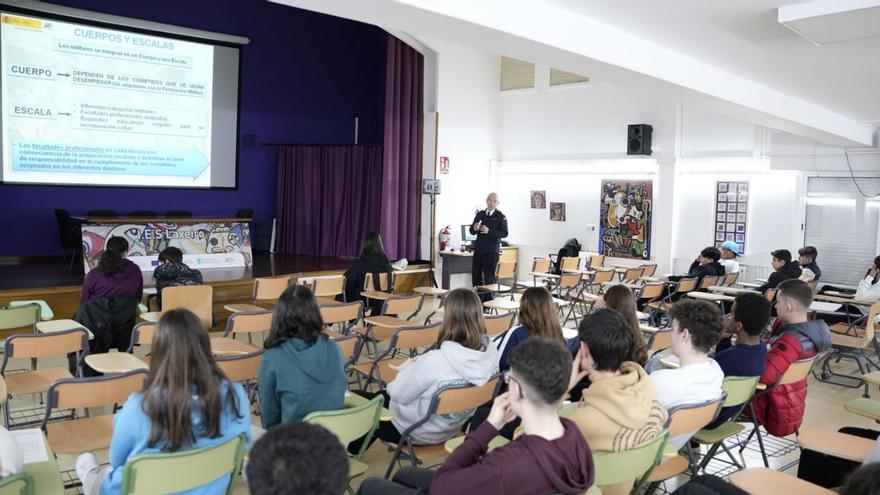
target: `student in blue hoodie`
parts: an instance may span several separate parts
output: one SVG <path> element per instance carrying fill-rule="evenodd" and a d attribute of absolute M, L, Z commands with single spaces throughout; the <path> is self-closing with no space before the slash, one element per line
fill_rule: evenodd
<path fill-rule="evenodd" d="M 275 425 L 300 420 L 313 411 L 342 409 L 347 382 L 342 353 L 338 346 L 323 333 L 324 325 L 314 296 L 308 287 L 293 285 L 282 294 L 274 311 L 271 331 L 264 344 L 265 351 L 258 376 L 261 405 L 262 426 L 267 429 Z"/>
<path fill-rule="evenodd" d="M 242 434 L 250 441 L 251 426 L 248 397 L 240 384 L 229 381 L 213 359 L 208 335 L 197 316 L 185 308 L 167 311 L 160 319 L 153 339 L 151 365 L 142 393 L 132 394 L 123 407 L 114 417 L 113 434 L 109 451 L 110 466 L 101 468 L 93 452 L 81 454 L 76 461 L 76 472 L 82 482 L 85 495 L 108 495 L 120 493 L 125 462 L 142 453 L 175 452 L 216 446 Z M 208 484 L 183 493 L 225 493 L 230 481 L 230 475 L 226 474 Z"/>

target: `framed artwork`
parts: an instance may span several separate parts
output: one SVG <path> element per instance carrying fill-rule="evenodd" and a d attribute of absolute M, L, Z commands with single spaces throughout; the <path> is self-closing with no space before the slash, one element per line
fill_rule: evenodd
<path fill-rule="evenodd" d="M 531 191 L 530 196 L 531 209 L 546 209 L 546 191 Z"/>
<path fill-rule="evenodd" d="M 650 260 L 653 201 L 651 180 L 632 180 L 610 179 L 601 181 L 600 210 L 600 227 L 598 248 L 599 252 L 607 256 L 624 258 Z"/>
<path fill-rule="evenodd" d="M 565 221 L 566 217 L 565 210 L 566 204 L 561 202 L 550 202 L 550 221 Z"/>
<path fill-rule="evenodd" d="M 749 186 L 749 182 L 716 182 L 715 187 L 716 202 L 715 207 L 715 246 L 718 247 L 723 241 L 733 241 L 740 245 L 740 254 L 745 252 L 746 244 Z"/>

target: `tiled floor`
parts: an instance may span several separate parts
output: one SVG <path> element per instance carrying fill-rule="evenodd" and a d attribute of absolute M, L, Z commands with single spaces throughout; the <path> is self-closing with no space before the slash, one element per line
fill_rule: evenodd
<path fill-rule="evenodd" d="M 809 379 L 809 392 L 804 427 L 818 426 L 835 429 L 844 426 L 855 426 L 880 429 L 880 427 L 868 419 L 848 413 L 841 407 L 844 402 L 861 396 L 861 389 L 846 388 L 816 381 L 811 375 Z M 784 469 L 792 474 L 796 473 L 799 452 L 794 441 L 794 435 L 785 439 L 766 438 L 767 450 L 772 454 L 778 454 L 769 458 L 771 467 Z M 363 460 L 371 466 L 366 476 L 382 476 L 389 462 L 391 455 L 387 447 L 380 442 L 376 442 L 367 452 Z M 16 399 L 11 400 L 12 411 L 18 411 L 29 408 L 34 408 L 32 417 L 41 419 L 44 409 L 37 398 Z M 707 468 L 707 472 L 727 476 L 734 470 L 726 461 L 728 457 L 720 452 L 716 460 L 712 461 Z M 753 438 L 752 444 L 742 453 L 746 466 L 755 467 L 762 465 L 760 454 L 757 450 L 757 445 Z M 57 458 L 62 470 L 72 470 L 76 456 L 62 455 Z M 835 366 L 841 373 L 858 374 L 855 364 L 845 361 Z M 65 365 L 64 360 L 40 359 L 39 368 Z M 243 480 L 239 478 L 236 483 L 234 494 L 248 494 L 247 489 Z M 23 360 L 11 360 L 9 369 L 24 369 L 30 364 Z M 665 483 L 665 490 L 671 491 L 687 478 L 682 477 Z M 427 315 L 435 305 L 429 302 L 425 304 L 422 315 Z M 96 453 L 102 462 L 106 461 L 107 451 Z M 872 386 L 871 394 L 880 400 L 880 393 Z M 71 488 L 66 493 L 81 493 L 77 488 Z M 362 478 L 353 481 L 356 490 Z M 259 418 L 254 417 L 254 423 L 259 425 Z M 733 453 L 738 455 L 738 448 L 732 448 Z"/>

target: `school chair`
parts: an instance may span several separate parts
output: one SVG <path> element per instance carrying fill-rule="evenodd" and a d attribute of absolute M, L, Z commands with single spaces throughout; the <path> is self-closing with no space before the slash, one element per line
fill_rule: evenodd
<path fill-rule="evenodd" d="M 618 451 L 593 450 L 594 484 L 588 494 L 594 493 L 594 488 L 607 487 L 624 483 L 633 483 L 633 487 L 630 493 L 641 493 L 652 473 L 660 463 L 669 432 L 665 428 L 659 435 L 650 441 L 636 448 Z"/>
<path fill-rule="evenodd" d="M 676 282 L 664 282 L 669 288 L 666 296 L 661 299 L 651 302 L 647 306 L 652 322 L 659 326 L 662 318 L 666 313 L 668 309 L 674 301 L 697 289 L 698 283 L 698 278 L 684 278 Z"/>
<path fill-rule="evenodd" d="M 231 476 L 225 494 L 231 495 L 236 478 L 241 470 L 245 446 L 245 435 L 241 434 L 225 442 L 215 446 L 171 453 L 152 453 L 140 454 L 128 460 L 123 467 L 123 475 L 120 491 L 121 495 L 129 495 L 145 493 L 175 493 L 190 490 L 214 481 L 225 475 Z"/>
<path fill-rule="evenodd" d="M 564 315 L 562 326 L 565 326 L 569 320 L 574 320 L 576 325 L 578 321 L 578 316 L 575 312 L 576 306 L 581 305 L 584 315 L 586 312 L 586 307 L 581 295 L 585 289 L 583 285 L 583 273 L 578 272 L 572 273 L 563 273 L 555 282 L 555 286 L 553 287 L 554 297 L 562 301 L 569 303 L 568 313 Z M 560 306 L 560 310 L 564 311 L 564 308 Z"/>
<path fill-rule="evenodd" d="M 326 304 L 332 301 L 336 301 L 336 296 L 341 296 L 342 301 L 346 302 L 345 289 L 345 282 L 346 280 L 344 276 L 336 277 L 315 277 L 311 285 L 311 289 L 314 295 L 318 300 L 319 304 Z"/>
<path fill-rule="evenodd" d="M 855 377 L 834 372 L 830 366 L 831 360 L 838 362 L 842 359 L 851 359 L 855 361 L 862 376 L 870 372 L 872 367 L 880 371 L 880 366 L 869 357 L 868 351 L 873 349 L 876 354 L 879 347 L 875 339 L 876 327 L 876 319 L 880 313 L 880 302 L 871 305 L 868 316 L 865 320 L 865 327 L 854 336 L 841 334 L 832 332 L 831 350 L 824 355 L 820 362 L 822 370 L 816 378 L 824 382 L 852 388 L 864 387 L 863 397 L 869 398 L 869 382 L 860 377 Z"/>
<path fill-rule="evenodd" d="M 599 270 L 603 268 L 605 259 L 605 255 L 592 255 L 589 260 L 588 268 L 592 270 Z"/>
<path fill-rule="evenodd" d="M 380 390 L 384 390 L 387 383 L 391 382 L 396 377 L 400 367 L 404 362 L 420 353 L 419 349 L 430 349 L 436 344 L 441 328 L 440 322 L 427 325 L 414 325 L 397 328 L 390 337 L 388 348 L 369 362 L 359 362 L 359 356 L 355 358 L 353 368 L 356 374 L 359 388 L 363 390 L 375 382 Z M 397 357 L 399 353 L 406 353 L 406 357 Z M 361 383 L 362 376 L 365 381 Z"/>
<path fill-rule="evenodd" d="M 262 310 L 250 312 L 236 312 L 229 315 L 227 322 L 224 337 L 229 337 L 234 339 L 237 335 L 246 335 L 249 344 L 253 345 L 255 349 L 260 348 L 253 344 L 253 335 L 259 335 L 261 344 L 265 339 L 266 335 L 271 331 L 273 312 L 268 310 Z"/>
<path fill-rule="evenodd" d="M 0 495 L 35 495 L 35 483 L 31 475 L 25 472 L 22 472 L 17 474 L 9 476 L 0 480 Z"/>
<path fill-rule="evenodd" d="M 880 422 L 880 401 L 863 397 L 847 401 L 843 405 L 844 409 L 849 412 L 855 414 L 869 418 L 876 422 Z M 875 385 L 880 385 L 880 370 L 863 375 L 862 379 L 867 383 Z"/>
<path fill-rule="evenodd" d="M 131 342 L 127 352 L 130 354 L 134 355 L 134 350 L 136 347 L 151 346 L 157 323 L 149 322 L 140 322 L 134 326 L 132 331 Z M 143 357 L 137 357 L 149 366 L 151 357 L 148 354 Z"/>
<path fill-rule="evenodd" d="M 641 277 L 641 279 L 649 278 L 654 277 L 657 268 L 657 264 L 644 264 L 639 266 L 643 271 Z"/>
<path fill-rule="evenodd" d="M 627 269 L 621 276 L 620 282 L 625 285 L 631 285 L 635 284 L 640 281 L 642 276 L 643 278 L 644 268 L 639 267 Z"/>
<path fill-rule="evenodd" d="M 500 294 L 509 293 L 512 299 L 514 286 L 516 283 L 516 274 L 517 262 L 515 261 L 499 261 L 496 266 L 495 275 L 496 283 L 477 286 L 475 289 L 478 294 L 481 292 L 490 294 L 493 298 Z M 509 285 L 500 283 L 503 281 L 509 283 Z"/>
<path fill-rule="evenodd" d="M 343 335 L 349 334 L 358 324 L 364 318 L 364 306 L 363 301 L 345 302 L 337 302 L 319 305 L 319 310 L 324 324 L 328 329 L 336 325 L 339 333 Z"/>
<path fill-rule="evenodd" d="M 827 455 L 859 463 L 863 463 L 875 446 L 876 441 L 866 438 L 840 432 L 827 428 L 815 427 L 800 429 L 797 438 L 798 443 L 801 448 Z"/>
<path fill-rule="evenodd" d="M 395 467 L 405 455 L 414 467 L 423 464 L 424 460 L 440 457 L 446 454 L 444 443 L 425 445 L 419 445 L 413 444 L 412 433 L 435 415 L 454 415 L 471 414 L 473 410 L 491 401 L 496 395 L 500 382 L 500 376 L 496 375 L 482 385 L 462 384 L 447 385 L 440 388 L 435 391 L 428 406 L 427 413 L 418 421 L 401 433 L 401 439 L 396 446 L 384 478 L 389 479 Z"/>
<path fill-rule="evenodd" d="M 725 275 L 721 282 L 721 285 L 727 287 L 731 287 L 737 282 L 739 275 L 739 271 L 734 273 L 730 273 Z"/>
<path fill-rule="evenodd" d="M 539 287 L 546 286 L 548 278 L 547 275 L 550 274 L 551 268 L 551 260 L 547 258 L 534 258 L 531 270 L 529 274 L 533 279 L 527 280 L 515 281 L 515 287 L 518 288 L 527 289 L 533 287 Z"/>
<path fill-rule="evenodd" d="M 227 379 L 233 382 L 241 383 L 248 395 L 251 404 L 255 404 L 259 411 L 259 396 L 257 392 L 258 378 L 261 362 L 264 352 L 262 349 L 258 349 L 251 353 L 235 355 L 219 356 L 214 359 L 219 369 L 226 375 Z"/>
<path fill-rule="evenodd" d="M 487 335 L 493 339 L 503 334 L 511 328 L 515 319 L 516 313 L 514 312 L 510 312 L 498 315 L 484 315 L 484 319 Z"/>
<path fill-rule="evenodd" d="M 733 473 L 729 478 L 730 483 L 752 495 L 774 495 L 787 494 L 810 495 L 833 495 L 835 492 L 779 471 L 773 469 L 757 467 L 759 468 L 749 468 Z"/>
<path fill-rule="evenodd" d="M 251 302 L 247 304 L 230 304 L 224 305 L 224 309 L 232 313 L 266 311 L 264 305 L 269 304 L 274 305 L 290 284 L 290 276 L 280 276 L 278 277 L 263 277 L 254 279 L 254 283 Z"/>
<path fill-rule="evenodd" d="M 738 422 L 742 412 L 748 405 L 755 392 L 760 376 L 746 377 L 726 376 L 722 384 L 722 388 L 726 395 L 722 408 L 737 407 L 737 411 L 726 421 L 714 429 L 701 429 L 692 438 L 700 444 L 710 446 L 699 465 L 698 470 L 704 470 L 713 458 L 720 447 L 728 456 L 733 464 L 739 469 L 745 469 L 744 463 L 740 464 L 725 444 L 724 441 L 737 435 L 746 428 Z"/>
<path fill-rule="evenodd" d="M 395 329 L 412 325 L 411 319 L 421 310 L 424 297 L 420 294 L 409 296 L 391 296 L 383 302 L 382 315 L 364 317 L 365 327 L 353 329 L 365 339 L 365 345 L 373 344 L 373 355 L 375 355 L 378 342 L 390 339 Z"/>
<path fill-rule="evenodd" d="M 665 328 L 661 329 L 657 329 L 649 335 L 647 345 L 647 351 L 649 356 L 662 351 L 670 347 L 672 342 L 672 328 Z"/>
<path fill-rule="evenodd" d="M 369 465 L 361 461 L 378 426 L 383 402 L 382 396 L 377 396 L 359 406 L 331 411 L 318 411 L 308 414 L 302 421 L 319 425 L 327 429 L 337 437 L 344 446 L 360 438 L 364 439 L 359 452 L 353 456 L 349 457 L 349 480 L 362 475 L 369 469 Z M 354 493 L 349 481 L 346 491 L 350 494 Z"/>
<path fill-rule="evenodd" d="M 18 329 L 28 331 L 32 333 L 36 331 L 36 324 L 41 321 L 40 307 L 37 303 L 9 308 L 0 308 L 0 330 L 5 330 Z"/>
<path fill-rule="evenodd" d="M 141 313 L 140 317 L 144 320 L 150 322 L 158 322 L 163 312 L 173 309 L 182 308 L 190 310 L 199 317 L 205 330 L 210 331 L 213 326 L 213 287 L 209 285 L 192 285 L 188 286 L 171 286 L 162 290 L 162 303 L 163 311 Z"/>
<path fill-rule="evenodd" d="M 109 448 L 113 432 L 113 416 L 117 409 L 126 402 L 131 394 L 142 392 L 147 376 L 147 370 L 138 369 L 127 373 L 85 378 L 69 378 L 56 381 L 48 388 L 45 411 L 41 427 L 54 454 L 76 454 Z M 111 406 L 110 414 L 92 415 L 90 409 Z M 58 412 L 69 409 L 69 416 L 63 419 L 52 417 L 53 412 Z M 77 409 L 84 409 L 84 416 L 78 418 Z"/>
<path fill-rule="evenodd" d="M 642 308 L 649 307 L 650 304 L 660 300 L 663 296 L 663 292 L 666 285 L 665 282 L 647 282 L 633 293 L 638 308 Z M 651 324 L 655 323 L 652 317 Z"/>
<path fill-rule="evenodd" d="M 720 276 L 707 276 L 709 275 L 703 277 L 699 286 L 699 290 L 704 291 L 708 291 L 710 287 L 718 285 L 721 278 Z"/>

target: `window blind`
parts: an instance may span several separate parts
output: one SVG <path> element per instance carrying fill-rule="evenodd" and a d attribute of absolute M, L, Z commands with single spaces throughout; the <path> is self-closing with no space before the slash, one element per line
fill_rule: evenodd
<path fill-rule="evenodd" d="M 531 63 L 508 57 L 501 57 L 501 75 L 500 87 L 501 91 L 520 89 L 527 89 L 535 87 L 535 65 Z"/>

